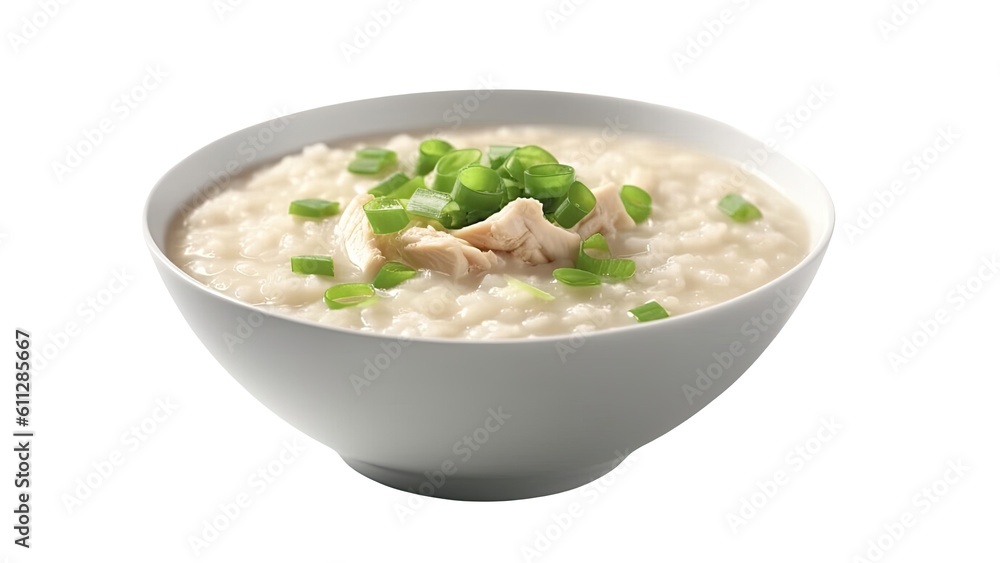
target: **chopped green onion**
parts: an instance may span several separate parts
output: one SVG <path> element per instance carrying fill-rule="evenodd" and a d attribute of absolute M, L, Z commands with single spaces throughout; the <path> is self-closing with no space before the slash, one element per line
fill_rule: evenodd
<path fill-rule="evenodd" d="M 610 249 L 605 237 L 600 233 L 596 233 L 582 241 L 582 248 L 589 250 L 598 250 L 610 254 Z"/>
<path fill-rule="evenodd" d="M 543 199 L 539 199 L 543 206 L 543 213 L 548 215 L 552 215 L 553 217 L 561 202 L 562 198 L 545 198 Z"/>
<path fill-rule="evenodd" d="M 544 301 L 551 301 L 555 299 L 554 296 L 534 286 L 511 276 L 507 275 L 504 276 L 508 283 L 508 286 L 516 289 L 525 291 L 535 297 Z"/>
<path fill-rule="evenodd" d="M 348 166 L 349 171 L 356 174 L 373 175 L 377 174 L 386 166 L 385 161 L 381 159 L 358 158 L 351 161 Z"/>
<path fill-rule="evenodd" d="M 564 228 L 568 229 L 574 226 L 594 209 L 596 202 L 596 198 L 589 188 L 579 181 L 574 181 L 554 212 L 554 218 L 557 223 Z"/>
<path fill-rule="evenodd" d="M 375 234 L 388 234 L 398 232 L 409 224 L 410 218 L 406 210 L 398 200 L 385 197 L 373 199 L 364 204 L 363 210 Z"/>
<path fill-rule="evenodd" d="M 397 160 L 397 156 L 395 152 L 390 150 L 378 148 L 366 148 L 355 152 L 355 158 L 348 164 L 348 170 L 353 173 L 360 174 L 376 174 L 380 172 L 387 166 L 395 164 Z"/>
<path fill-rule="evenodd" d="M 434 169 L 436 174 L 432 186 L 435 191 L 450 193 L 454 187 L 458 173 L 463 168 L 472 164 L 479 164 L 483 153 L 477 149 L 463 149 L 450 152 L 439 159 Z"/>
<path fill-rule="evenodd" d="M 497 145 L 490 145 L 488 151 L 488 157 L 490 161 L 490 167 L 496 170 L 501 167 L 512 151 L 516 150 L 517 146 Z"/>
<path fill-rule="evenodd" d="M 511 152 L 501 168 L 507 175 L 515 180 L 519 183 L 523 184 L 525 180 L 524 175 L 525 171 L 533 166 L 543 164 L 554 164 L 558 162 L 556 158 L 544 149 L 540 147 L 531 145 L 518 148 Z"/>
<path fill-rule="evenodd" d="M 604 260 L 597 260 L 578 262 L 578 266 L 582 269 L 588 269 L 600 275 L 621 280 L 629 279 L 634 275 L 635 269 L 635 265 L 634 261 L 625 259 L 608 259 Z"/>
<path fill-rule="evenodd" d="M 323 199 L 303 199 L 291 202 L 288 213 L 311 218 L 320 218 L 339 214 L 340 206 L 339 202 L 325 200 Z"/>
<path fill-rule="evenodd" d="M 629 310 L 628 314 L 634 318 L 639 323 L 668 318 L 670 314 L 655 300 Z"/>
<path fill-rule="evenodd" d="M 456 180 L 451 196 L 457 207 L 450 228 L 457 228 L 473 224 L 486 219 L 501 209 L 505 202 L 506 192 L 501 179 L 497 172 L 485 166 L 474 164 L 468 166 L 460 171 Z"/>
<path fill-rule="evenodd" d="M 449 194 L 436 191 L 425 188 L 418 188 L 409 200 L 406 211 L 410 214 L 424 217 L 442 222 L 444 225 L 447 212 L 446 207 L 453 202 Z"/>
<path fill-rule="evenodd" d="M 372 188 L 368 190 L 368 193 L 377 197 L 383 197 L 407 183 L 409 179 L 405 174 L 398 172 L 393 174 Z"/>
<path fill-rule="evenodd" d="M 371 284 L 355 283 L 346 283 L 332 286 L 324 292 L 324 300 L 329 309 L 340 309 L 358 306 L 365 306 L 378 300 L 375 289 Z"/>
<path fill-rule="evenodd" d="M 356 151 L 355 156 L 358 158 L 368 158 L 385 159 L 392 163 L 396 163 L 396 154 L 394 151 L 387 149 L 375 147 L 367 147 Z"/>
<path fill-rule="evenodd" d="M 456 229 L 485 219 L 490 215 L 484 215 L 485 212 L 463 212 L 457 202 L 451 201 L 444 209 L 443 217 L 439 221 L 444 228 L 451 229 Z"/>
<path fill-rule="evenodd" d="M 652 197 L 643 189 L 633 185 L 623 185 L 619 195 L 622 202 L 628 214 L 633 220 L 637 224 L 647 219 L 651 213 L 652 209 Z"/>
<path fill-rule="evenodd" d="M 510 178 L 502 178 L 502 182 L 506 193 L 504 198 L 505 202 L 509 202 L 523 196 L 523 187 L 514 180 Z"/>
<path fill-rule="evenodd" d="M 591 272 L 574 268 L 558 268 L 553 271 L 554 278 L 564 284 L 571 286 L 593 286 L 600 285 L 602 281 L 600 276 Z"/>
<path fill-rule="evenodd" d="M 420 176 L 427 174 L 433 170 L 441 157 L 454 150 L 454 147 L 446 141 L 439 139 L 428 139 L 420 143 L 419 152 L 415 173 Z"/>
<path fill-rule="evenodd" d="M 636 266 L 634 260 L 610 258 L 610 252 L 605 238 L 600 233 L 596 233 L 581 243 L 576 266 L 579 269 L 603 276 L 624 280 L 630 278 L 634 275 Z M 586 250 L 598 250 L 602 257 L 593 257 L 588 254 Z"/>
<path fill-rule="evenodd" d="M 505 192 L 500 176 L 493 169 L 479 165 L 471 165 L 460 171 L 451 194 L 452 199 L 458 203 L 465 211 L 480 210 L 494 212 L 499 211 L 502 197 Z"/>
<path fill-rule="evenodd" d="M 762 218 L 762 215 L 759 209 L 738 194 L 733 193 L 725 196 L 718 202 L 718 209 L 730 217 L 735 221 L 740 222 L 747 222 Z"/>
<path fill-rule="evenodd" d="M 460 228 L 484 221 L 494 214 L 497 211 L 481 210 L 462 210 L 459 208 L 453 213 L 451 222 L 449 228 Z"/>
<path fill-rule="evenodd" d="M 558 198 L 564 196 L 575 179 L 575 171 L 573 167 L 565 164 L 542 164 L 532 166 L 524 171 L 524 186 L 526 194 L 536 199 L 543 199 Z"/>
<path fill-rule="evenodd" d="M 291 268 L 294 273 L 334 276 L 334 263 L 332 257 L 320 255 L 301 255 L 291 257 Z"/>
<path fill-rule="evenodd" d="M 423 176 L 416 176 L 386 195 L 386 197 L 390 197 L 395 199 L 402 200 L 408 199 L 412 196 L 416 189 L 425 187 L 424 179 Z"/>
<path fill-rule="evenodd" d="M 373 281 L 372 286 L 377 289 L 388 289 L 394 287 L 407 280 L 413 278 L 418 271 L 400 262 L 387 262 L 380 270 Z"/>

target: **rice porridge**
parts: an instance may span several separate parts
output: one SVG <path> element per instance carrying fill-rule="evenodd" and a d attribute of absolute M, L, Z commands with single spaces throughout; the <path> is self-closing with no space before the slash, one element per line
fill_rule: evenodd
<path fill-rule="evenodd" d="M 498 339 L 581 333 L 637 323 L 629 311 L 653 300 L 673 317 L 717 304 L 766 284 L 802 261 L 809 247 L 809 231 L 801 212 L 779 192 L 760 178 L 741 174 L 737 164 L 637 134 L 619 137 L 598 154 L 592 150 L 601 131 L 562 127 L 508 126 L 485 130 L 459 131 L 438 136 L 456 149 L 481 149 L 483 174 L 492 177 L 488 145 L 539 146 L 572 169 L 595 207 L 570 227 L 559 226 L 556 198 L 525 198 L 508 173 L 502 173 L 512 193 L 488 219 L 465 214 L 466 223 L 447 228 L 439 221 L 400 213 L 414 211 L 418 194 L 392 201 L 386 212 L 412 221 L 389 235 L 371 231 L 388 228 L 372 220 L 369 190 L 399 171 L 412 179 L 424 137 L 405 134 L 327 146 L 319 143 L 231 181 L 228 188 L 175 219 L 168 244 L 168 257 L 189 275 L 217 291 L 273 313 L 364 332 L 411 337 Z M 580 243 L 601 232 L 613 260 L 634 264 L 634 275 L 603 278 L 593 285 L 570 285 L 552 275 L 557 268 L 580 268 Z M 388 289 L 376 289 L 362 305 L 332 308 L 323 297 L 336 284 L 369 284 L 389 261 L 415 268 L 413 277 Z M 359 149 L 378 146 L 399 156 L 376 172 L 355 173 Z M 321 200 L 339 203 L 338 213 L 314 218 L 289 213 L 290 201 Z M 332 258 L 333 276 L 294 272 L 289 263 L 300 255 Z M 622 186 L 637 186 L 652 199 L 646 218 L 623 205 Z M 758 216 L 728 215 L 720 204 L 728 194 L 738 194 Z M 537 170 L 537 190 L 546 189 L 562 171 L 529 167 L 524 182 Z M 454 184 L 440 167 L 426 176 L 422 185 Z"/>

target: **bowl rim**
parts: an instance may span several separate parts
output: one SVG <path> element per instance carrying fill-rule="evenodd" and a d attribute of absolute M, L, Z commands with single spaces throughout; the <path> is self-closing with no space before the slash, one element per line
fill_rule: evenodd
<path fill-rule="evenodd" d="M 568 333 L 540 336 L 522 336 L 489 340 L 430 336 L 406 336 L 371 333 L 269 311 L 214 290 L 195 279 L 185 272 L 164 253 L 150 231 L 149 220 L 153 199 L 168 179 L 197 155 L 215 144 L 231 138 L 235 139 L 268 123 L 269 119 L 219 137 L 191 152 L 161 175 L 147 194 L 142 210 L 142 225 L 143 237 L 154 260 L 180 280 L 216 299 L 220 299 L 245 310 L 269 318 L 343 334 L 372 338 L 377 340 L 415 342 L 469 346 L 483 346 L 539 344 L 552 344 L 579 338 L 589 339 L 619 337 L 633 332 L 654 330 L 667 326 L 697 322 L 702 317 L 714 314 L 752 300 L 764 293 L 773 292 L 776 287 L 822 258 L 830 243 L 835 229 L 835 207 L 828 188 L 813 172 L 780 150 L 774 150 L 769 158 L 777 157 L 816 186 L 825 226 L 811 243 L 809 251 L 799 262 L 776 278 L 752 290 L 716 304 L 684 314 L 652 322 L 605 328 L 586 333 Z M 605 103 L 626 103 L 643 107 L 649 111 L 667 111 L 705 122 L 715 127 L 726 129 L 728 133 L 765 146 L 764 141 L 722 121 L 680 108 L 625 98 L 563 91 L 501 88 L 491 91 L 491 95 L 510 96 L 559 96 L 571 98 L 585 98 Z M 476 89 L 417 92 L 354 100 L 310 108 L 290 114 L 284 117 L 295 117 L 334 107 L 376 102 L 389 103 L 406 98 L 439 96 L 443 95 L 462 96 L 475 95 Z M 296 153 L 290 152 L 270 160 L 254 163 L 255 168 Z M 175 218 L 180 209 L 173 209 L 170 216 Z M 810 223 L 810 232 L 815 227 Z"/>

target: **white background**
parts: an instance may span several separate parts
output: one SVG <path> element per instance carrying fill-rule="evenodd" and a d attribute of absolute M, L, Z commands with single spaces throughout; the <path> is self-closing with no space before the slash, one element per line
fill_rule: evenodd
<path fill-rule="evenodd" d="M 981 264 L 998 256 L 1000 199 L 996 171 L 1000 61 L 995 2 L 910 0 L 889 29 L 897 0 L 824 2 L 783 0 L 643 3 L 626 0 L 462 2 L 403 1 L 385 26 L 372 23 L 388 1 L 333 3 L 255 0 L 162 2 L 71 2 L 56 8 L 38 0 L 8 0 L 0 11 L 3 181 L 0 232 L 4 332 L 21 326 L 33 332 L 35 352 L 52 356 L 33 378 L 32 534 L 30 551 L 13 545 L 13 453 L 1 457 L 4 554 L 12 561 L 439 561 L 589 560 L 770 561 L 938 561 L 997 560 L 998 499 L 997 323 L 1000 281 Z M 374 483 L 350 470 L 332 450 L 305 437 L 257 403 L 218 366 L 188 329 L 159 281 L 140 235 L 140 207 L 157 178 L 186 155 L 220 136 L 289 111 L 397 93 L 476 88 L 486 79 L 501 88 L 549 89 L 617 96 L 684 108 L 778 141 L 782 150 L 820 175 L 835 199 L 839 224 L 825 262 L 799 309 L 769 350 L 732 388 L 688 422 L 637 452 L 602 485 L 521 502 L 479 503 L 427 500 L 411 513 L 404 510 L 415 497 Z M 189 541 L 241 491 L 252 503 L 197 556 Z M 247 477 L 278 458 L 284 443 L 296 441 L 305 448 L 262 493 Z M 79 165 L 59 174 L 52 167 L 106 118 L 111 127 Z M 139 444 L 122 436 L 156 413 L 163 420 Z M 3 427 L 14 429 L 13 375 L 7 375 Z M 789 476 L 765 502 L 755 492 L 778 471 Z M 555 524 L 575 501 L 583 508 L 558 535 Z M 891 360 L 909 338 L 921 344 L 902 363 Z M 733 524 L 745 500 L 759 504 L 745 524 Z M 117 451 L 121 461 L 106 478 L 95 474 Z M 860 208 L 879 216 L 857 232 Z M 121 95 L 143 98 L 125 113 Z M 166 74 L 140 88 L 149 69 Z M 165 418 L 156 400 L 177 405 Z M 343 45 L 358 43 L 360 52 L 346 57 Z M 947 321 L 935 328 L 928 323 L 937 313 Z M 935 160 L 922 170 L 912 158 Z M 960 298 L 959 285 L 979 291 Z M 812 447 L 808 462 L 794 451 Z M 357 37 L 367 23 L 375 37 Z M 799 111 L 798 128 L 785 116 Z M 96 489 L 80 489 L 89 475 Z M 68 508 L 66 498 L 87 496 Z"/>

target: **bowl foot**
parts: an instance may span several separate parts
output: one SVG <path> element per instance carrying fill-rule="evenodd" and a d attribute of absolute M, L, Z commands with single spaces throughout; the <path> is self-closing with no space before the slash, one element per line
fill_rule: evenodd
<path fill-rule="evenodd" d="M 451 475 L 445 475 L 439 470 L 418 473 L 383 467 L 352 459 L 342 458 L 350 467 L 365 476 L 381 484 L 404 491 L 425 496 L 454 500 L 477 501 L 495 501 L 525 499 L 559 493 L 582 486 L 603 476 L 619 465 L 625 457 L 618 457 L 607 462 L 576 470 L 563 472 L 513 476 L 462 476 L 460 471 Z"/>

